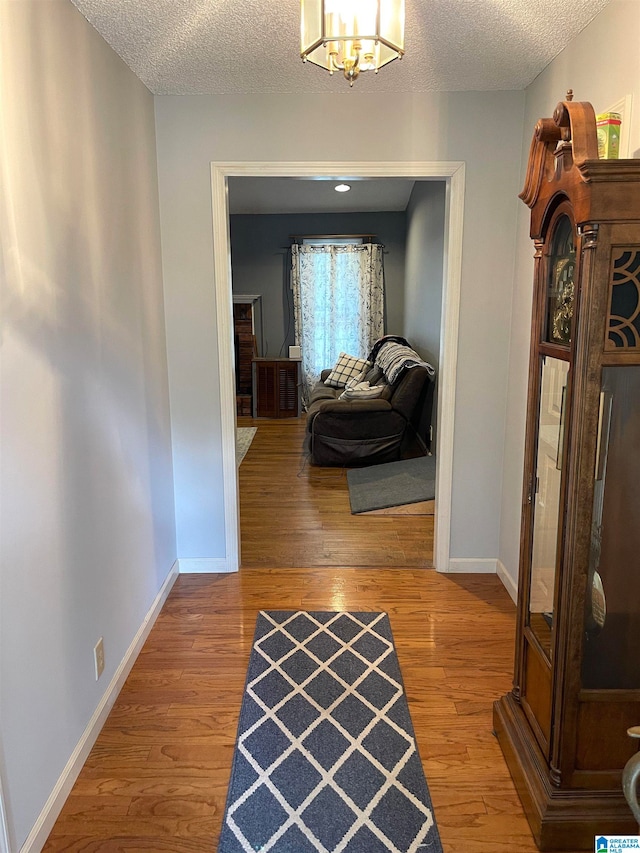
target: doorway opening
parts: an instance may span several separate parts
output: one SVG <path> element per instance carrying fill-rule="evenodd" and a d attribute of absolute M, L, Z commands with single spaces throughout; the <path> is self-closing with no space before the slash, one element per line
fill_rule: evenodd
<path fill-rule="evenodd" d="M 453 436 L 461 265 L 464 192 L 464 162 L 353 163 L 243 163 L 212 163 L 212 179 L 214 263 L 217 316 L 223 471 L 223 490 L 225 513 L 225 563 L 228 571 L 237 571 L 240 560 L 239 506 L 238 481 L 235 452 L 236 412 L 231 274 L 231 256 L 228 193 L 228 179 L 232 177 L 271 177 L 342 180 L 348 179 L 409 178 L 413 180 L 440 180 L 446 183 L 445 229 L 437 410 L 439 425 L 436 446 L 437 472 L 436 513 L 434 539 L 434 564 L 437 571 L 446 572 L 449 568 L 449 541 L 452 488 Z"/>

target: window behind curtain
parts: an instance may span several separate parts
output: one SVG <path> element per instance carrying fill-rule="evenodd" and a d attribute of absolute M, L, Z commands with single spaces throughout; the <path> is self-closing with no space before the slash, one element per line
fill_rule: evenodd
<path fill-rule="evenodd" d="M 294 300 L 295 334 L 302 353 L 303 399 L 307 402 L 309 389 L 318 378 L 321 371 L 334 365 L 340 352 L 365 358 L 373 344 L 384 332 L 384 280 L 382 264 L 382 247 L 375 244 L 354 245 L 341 240 L 340 244 L 332 243 L 293 245 L 292 284 Z"/>

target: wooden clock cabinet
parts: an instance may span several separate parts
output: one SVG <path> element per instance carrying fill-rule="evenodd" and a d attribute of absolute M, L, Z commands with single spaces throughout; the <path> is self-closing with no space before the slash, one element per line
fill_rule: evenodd
<path fill-rule="evenodd" d="M 595 112 L 590 104 L 573 102 L 569 93 L 551 118 L 539 120 L 532 140 L 525 187 L 520 197 L 531 209 L 531 236 L 534 242 L 534 298 L 530 352 L 514 688 L 494 705 L 494 727 L 540 850 L 594 849 L 595 835 L 636 834 L 639 830 L 622 793 L 621 769 L 639 747 L 626 730 L 640 723 L 640 160 L 599 160 Z"/>

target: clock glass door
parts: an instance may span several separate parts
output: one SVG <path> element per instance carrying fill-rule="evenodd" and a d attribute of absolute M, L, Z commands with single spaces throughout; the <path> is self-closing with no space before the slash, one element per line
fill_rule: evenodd
<path fill-rule="evenodd" d="M 533 526 L 529 599 L 529 626 L 547 656 L 551 656 L 551 634 L 554 610 L 554 596 L 558 545 L 560 534 L 560 505 L 563 451 L 565 405 L 569 362 L 543 355 L 538 430 L 538 439 L 533 488 Z"/>
<path fill-rule="evenodd" d="M 542 320 L 538 348 L 540 372 L 536 432 L 537 439 L 531 472 L 531 527 L 528 626 L 545 656 L 550 661 L 560 543 L 562 538 L 562 478 L 568 379 L 570 372 L 571 346 L 575 297 L 574 278 L 576 263 L 574 230 L 567 203 L 563 203 L 556 211 L 550 224 L 542 271 L 544 282 Z"/>
<path fill-rule="evenodd" d="M 637 604 L 640 599 L 640 526 L 637 519 L 640 499 L 640 366 L 624 366 L 608 366 L 603 369 L 595 474 L 594 500 L 591 535 L 591 551 L 585 608 L 585 641 L 582 671 L 583 687 L 590 689 L 640 690 L 640 617 Z"/>

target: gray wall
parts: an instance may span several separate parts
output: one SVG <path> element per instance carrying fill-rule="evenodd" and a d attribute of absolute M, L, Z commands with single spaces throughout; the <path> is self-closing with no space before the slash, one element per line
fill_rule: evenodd
<path fill-rule="evenodd" d="M 405 283 L 404 328 L 407 336 L 424 357 L 437 368 L 439 364 L 440 349 L 442 302 L 446 183 L 434 181 L 416 181 L 407 210 L 407 247 L 405 273 Z"/>
<path fill-rule="evenodd" d="M 597 113 L 606 111 L 622 98 L 631 94 L 633 102 L 632 115 L 626 117 L 630 140 L 628 156 L 640 158 L 640 3 L 635 0 L 613 0 L 610 4 L 580 33 L 534 82 L 527 90 L 525 125 L 522 153 L 523 166 L 519 188 L 523 187 L 526 162 L 534 126 L 539 118 L 552 116 L 556 104 L 563 99 L 568 88 L 573 88 L 576 100 L 591 101 Z M 522 492 L 524 433 L 533 276 L 533 246 L 529 236 L 530 209 L 519 201 L 517 212 L 517 250 L 515 271 L 511 276 L 513 295 L 513 310 L 510 318 L 511 334 L 510 348 L 502 494 L 500 557 L 513 591 L 517 585 L 520 519 Z M 603 46 L 607 46 L 606 61 L 602 61 Z"/>
<path fill-rule="evenodd" d="M 498 552 L 513 260 L 524 107 L 524 92 L 419 93 L 389 96 L 349 91 L 337 88 L 334 94 L 300 97 L 290 95 L 164 96 L 156 98 L 156 111 L 162 238 L 176 492 L 176 517 L 180 558 L 225 557 L 220 408 L 213 257 L 210 165 L 212 161 L 296 161 L 341 163 L 340 174 L 349 175 L 349 162 L 377 161 L 465 161 L 466 167 L 464 226 L 451 529 L 451 558 L 495 562 Z M 326 134 L 326 116 L 331 115 L 333 126 L 381 128 L 358 137 L 357 145 L 345 147 L 341 134 Z"/>
<path fill-rule="evenodd" d="M 404 301 L 406 218 L 405 212 L 382 212 L 376 213 L 322 214 L 294 214 L 259 215 L 237 214 L 230 217 L 233 293 L 261 294 L 262 302 L 264 355 L 274 356 L 287 355 L 287 346 L 294 343 L 293 314 L 288 275 L 290 235 L 361 234 L 375 234 L 384 245 L 384 263 L 388 332 L 402 334 L 404 323 Z"/>
<path fill-rule="evenodd" d="M 443 278 L 446 190 L 445 182 L 421 181 L 416 183 L 412 192 L 407 210 L 407 248 L 405 278 L 405 306 L 404 321 L 405 335 L 424 358 L 438 370 L 440 354 Z M 437 417 L 437 383 L 436 385 L 431 423 L 433 430 L 433 447 L 435 448 Z"/>
<path fill-rule="evenodd" d="M 162 284 L 153 98 L 68 0 L 0 2 L 0 101 L 2 108 L 0 175 L 0 281 L 2 285 L 1 442 L 2 450 L 0 604 L 1 638 L 0 665 L 1 769 L 12 850 L 18 850 L 28 836 L 170 570 L 176 555 L 168 391 Z M 102 635 L 107 666 L 99 682 L 94 678 L 93 647 Z"/>

